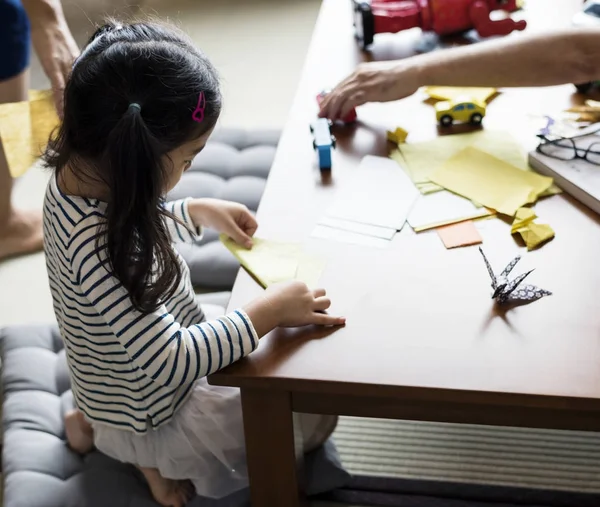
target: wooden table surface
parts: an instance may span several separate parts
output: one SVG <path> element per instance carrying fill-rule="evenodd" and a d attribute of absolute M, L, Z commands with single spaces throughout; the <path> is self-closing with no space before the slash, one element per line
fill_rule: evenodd
<path fill-rule="evenodd" d="M 435 231 L 416 234 L 407 225 L 386 250 L 310 238 L 311 232 L 340 188 L 349 180 L 364 155 L 387 155 L 391 147 L 385 140 L 385 129 L 401 126 L 410 132 L 408 142 L 432 139 L 438 135 L 433 108 L 424 103 L 422 93 L 395 103 L 367 105 L 358 109 L 359 123 L 334 130 L 339 144 L 333 155 L 332 182 L 321 181 L 308 127 L 318 111 L 314 95 L 349 74 L 359 62 L 369 58 L 359 51 L 353 37 L 351 0 L 324 0 L 296 96 L 258 213 L 259 237 L 304 243 L 306 249 L 328 259 L 321 282 L 333 300 L 332 313 L 347 316 L 347 326 L 334 332 L 321 329 L 277 330 L 262 340 L 259 349 L 249 357 L 209 377 L 212 384 L 328 395 L 350 395 L 426 401 L 431 407 L 440 406 L 438 420 L 462 420 L 449 412 L 464 404 L 479 410 L 494 406 L 496 416 L 482 422 L 600 430 L 600 218 L 567 196 L 555 196 L 538 202 L 535 207 L 541 223 L 549 223 L 556 232 L 556 239 L 530 254 L 511 237 L 509 225 L 496 218 L 480 224 L 483 246 L 494 269 L 499 270 L 516 254 L 524 254 L 515 272 L 536 268 L 529 281 L 555 293 L 533 304 L 502 312 L 493 306 L 489 276 L 476 246 L 446 251 Z M 510 130 L 526 149 L 534 146 L 534 126 L 528 114 L 559 112 L 572 101 L 573 86 L 538 89 L 505 90 L 490 105 L 483 126 Z M 567 25 L 582 2 L 566 0 L 557 1 L 529 0 L 525 14 L 529 32 Z M 370 58 L 376 61 L 403 58 L 413 53 L 419 30 L 376 38 Z M 262 293 L 260 287 L 242 270 L 234 286 L 231 307 L 239 306 Z M 523 409 L 559 410 L 566 417 L 548 421 L 528 420 Z M 502 407 L 512 407 L 502 417 Z"/>

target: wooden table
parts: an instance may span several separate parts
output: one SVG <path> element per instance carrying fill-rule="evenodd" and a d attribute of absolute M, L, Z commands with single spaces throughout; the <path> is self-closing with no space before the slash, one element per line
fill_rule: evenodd
<path fill-rule="evenodd" d="M 255 507 L 294 507 L 300 505 L 299 478 L 295 453 L 292 411 L 299 412 L 450 422 L 600 431 L 600 218 L 565 195 L 542 200 L 535 206 L 541 221 L 553 225 L 557 238 L 531 254 L 515 242 L 506 223 L 494 218 L 480 228 L 488 256 L 498 270 L 517 253 L 525 253 L 517 271 L 536 266 L 530 281 L 554 292 L 552 296 L 505 313 L 496 309 L 490 297 L 490 280 L 477 248 L 446 250 L 434 231 L 416 235 L 407 226 L 385 250 L 310 238 L 311 230 L 366 154 L 386 155 L 391 147 L 385 142 L 385 130 L 399 125 L 410 131 L 409 142 L 431 139 L 437 135 L 434 113 L 419 94 L 392 104 L 371 104 L 358 109 L 360 124 L 335 131 L 339 145 L 334 154 L 332 182 L 321 181 L 308 127 L 317 112 L 315 94 L 346 76 L 365 57 L 355 46 L 349 0 L 325 0 L 319 17 L 305 67 L 259 211 L 259 237 L 304 242 L 307 249 L 329 260 L 321 282 L 333 300 L 332 313 L 347 316 L 347 326 L 335 332 L 321 329 L 277 330 L 262 340 L 259 349 L 248 358 L 210 377 L 211 384 L 241 387 L 252 498 Z M 501 94 L 489 107 L 485 127 L 509 129 L 530 148 L 533 128 L 525 119 L 529 111 L 548 113 L 561 110 L 571 100 L 572 86 L 513 90 Z M 567 0 L 552 2 L 529 0 L 529 31 L 567 24 L 581 2 Z M 410 56 L 419 31 L 377 38 L 371 55 L 376 61 Z M 234 288 L 231 307 L 241 305 L 261 293 L 259 286 L 242 270 Z"/>

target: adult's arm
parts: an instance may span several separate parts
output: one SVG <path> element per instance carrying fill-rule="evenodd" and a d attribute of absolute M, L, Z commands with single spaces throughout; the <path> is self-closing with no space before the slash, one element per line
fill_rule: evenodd
<path fill-rule="evenodd" d="M 425 54 L 393 62 L 360 64 L 354 72 L 337 86 L 322 102 L 321 115 L 333 119 L 344 117 L 350 109 L 368 102 L 382 102 L 396 100 L 409 96 L 422 86 L 430 85 L 447 86 L 511 87 L 546 86 L 568 83 L 581 83 L 600 79 L 600 28 L 576 28 L 547 33 L 511 37 Z"/>
<path fill-rule="evenodd" d="M 32 43 L 44 70 L 51 83 L 54 94 L 55 103 L 58 113 L 62 115 L 64 88 L 73 63 L 79 53 L 79 49 L 71 33 L 66 21 L 60 0 L 21 0 L 30 20 Z"/>

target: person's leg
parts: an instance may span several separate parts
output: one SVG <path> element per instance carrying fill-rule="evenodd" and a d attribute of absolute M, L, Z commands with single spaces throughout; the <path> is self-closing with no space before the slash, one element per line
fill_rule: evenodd
<path fill-rule="evenodd" d="M 41 211 L 34 211 L 18 210 L 13 207 L 11 199 L 13 183 L 0 137 L 0 260 L 17 255 L 29 253 L 40 250 L 43 245 L 42 220 Z M 0 82 L 0 104 L 19 101 L 27 99 L 29 76 L 28 69 L 15 76 Z"/>
<path fill-rule="evenodd" d="M 182 481 L 163 478 L 157 469 L 151 468 L 138 467 L 144 476 L 152 493 L 154 500 L 162 506 L 167 507 L 184 507 L 195 494 L 194 488 L 190 481 Z"/>
<path fill-rule="evenodd" d="M 85 454 L 91 451 L 94 446 L 94 435 L 92 426 L 86 420 L 82 412 L 76 409 L 73 409 L 66 413 L 64 421 L 67 441 L 69 445 L 72 449 L 80 454 Z"/>
<path fill-rule="evenodd" d="M 28 71 L 30 52 L 30 25 L 25 11 L 19 0 L 0 0 L 0 104 L 28 99 L 29 75 Z M 26 211 L 13 208 L 11 199 L 13 183 L 0 138 L 0 261 L 5 258 L 39 250 L 43 247 L 42 218 L 41 211 Z"/>

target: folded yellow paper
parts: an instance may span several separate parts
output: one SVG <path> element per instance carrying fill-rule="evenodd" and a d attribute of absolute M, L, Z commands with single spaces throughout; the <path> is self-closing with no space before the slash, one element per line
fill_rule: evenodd
<path fill-rule="evenodd" d="M 438 100 L 454 100 L 462 96 L 468 96 L 474 99 L 485 103 L 497 93 L 497 89 L 493 88 L 469 87 L 454 87 L 432 86 L 424 87 L 424 91 L 432 98 Z"/>
<path fill-rule="evenodd" d="M 528 250 L 532 250 L 556 236 L 554 230 L 547 224 L 537 224 L 533 222 L 537 217 L 534 211 L 530 208 L 520 208 L 517 212 L 511 228 L 511 234 L 519 233 L 526 245 Z"/>
<path fill-rule="evenodd" d="M 25 173 L 42 153 L 45 148 L 51 132 L 60 124 L 57 116 L 51 91 L 34 91 L 30 92 L 28 101 L 4 104 L 0 104 L 0 137 L 12 177 L 18 177 Z"/>
<path fill-rule="evenodd" d="M 532 208 L 525 207 L 518 209 L 515 215 L 513 223 L 511 228 L 511 232 L 514 233 L 521 229 L 525 227 L 534 220 L 537 216 Z"/>
<path fill-rule="evenodd" d="M 408 135 L 408 131 L 398 126 L 396 129 L 392 131 L 388 130 L 386 134 L 389 141 L 398 144 L 404 143 Z"/>
<path fill-rule="evenodd" d="M 541 224 L 531 223 L 527 228 L 521 229 L 518 231 L 521 235 L 526 245 L 528 250 L 531 250 L 554 238 L 555 234 L 554 230 L 547 224 Z"/>
<path fill-rule="evenodd" d="M 223 235 L 220 238 L 223 243 L 233 254 L 244 268 L 265 288 L 275 283 L 292 280 L 304 281 L 310 288 L 315 288 L 323 271 L 325 263 L 322 259 L 303 252 L 300 244 L 278 242 L 257 238 L 253 239 L 254 245 L 250 250 L 239 245 L 229 238 Z"/>
<path fill-rule="evenodd" d="M 530 171 L 525 171 L 509 164 L 489 154 L 471 146 L 464 149 L 448 160 L 437 170 L 431 176 L 431 181 L 453 192 L 480 203 L 505 215 L 514 216 L 520 207 L 533 202 L 552 185 L 552 178 L 542 176 Z"/>

